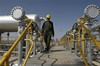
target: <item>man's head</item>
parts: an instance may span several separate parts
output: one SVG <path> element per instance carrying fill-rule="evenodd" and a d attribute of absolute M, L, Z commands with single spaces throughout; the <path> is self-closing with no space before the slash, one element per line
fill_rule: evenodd
<path fill-rule="evenodd" d="M 46 17 L 48 22 L 49 20 L 50 22 L 51 17 L 50 13 L 49 15 L 48 13 Z"/>

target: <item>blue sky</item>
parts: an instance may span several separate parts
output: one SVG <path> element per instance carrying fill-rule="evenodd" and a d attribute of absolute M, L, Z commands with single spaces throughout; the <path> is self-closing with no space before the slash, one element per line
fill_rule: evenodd
<path fill-rule="evenodd" d="M 52 20 L 54 24 L 55 34 L 55 38 L 61 38 L 70 28 L 71 30 L 72 25 L 76 22 L 77 22 L 77 18 L 82 16 L 85 8 L 87 5 L 94 4 L 98 6 L 99 8 L 100 6 L 100 0 L 0 0 L 0 15 L 6 15 L 10 14 L 11 9 L 16 6 L 20 6 L 25 10 L 26 14 L 33 14 L 31 13 L 35 14 L 34 13 L 39 15 L 40 16 L 45 17 L 46 15 L 46 14 L 50 13 L 52 15 L 52 19 L 50 20 Z M 100 19 L 100 16 L 97 18 Z"/>

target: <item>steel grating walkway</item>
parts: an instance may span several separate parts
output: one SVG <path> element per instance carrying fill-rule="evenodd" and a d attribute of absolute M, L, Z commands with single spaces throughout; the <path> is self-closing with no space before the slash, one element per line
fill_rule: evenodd
<path fill-rule="evenodd" d="M 60 45 L 61 46 L 55 46 L 51 48 L 50 53 L 43 53 L 45 54 L 42 53 L 38 54 L 34 57 L 29 59 L 26 66 L 85 66 L 85 65 L 81 58 L 78 57 L 73 54 L 69 51 L 67 51 L 64 47 Z"/>

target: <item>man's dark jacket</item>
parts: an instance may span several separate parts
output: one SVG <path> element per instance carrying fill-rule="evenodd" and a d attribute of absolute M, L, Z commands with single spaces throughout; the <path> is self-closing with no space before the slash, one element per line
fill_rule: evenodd
<path fill-rule="evenodd" d="M 50 22 L 45 21 L 43 24 L 42 28 L 42 32 L 45 36 L 45 34 L 50 34 L 54 36 L 54 31 L 53 22 L 49 21 Z"/>

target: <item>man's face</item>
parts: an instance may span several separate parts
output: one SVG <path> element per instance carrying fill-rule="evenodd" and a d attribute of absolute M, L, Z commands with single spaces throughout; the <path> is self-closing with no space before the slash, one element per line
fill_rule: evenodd
<path fill-rule="evenodd" d="M 47 18 L 47 21 L 50 21 L 50 18 Z"/>

